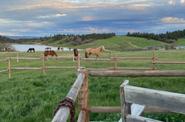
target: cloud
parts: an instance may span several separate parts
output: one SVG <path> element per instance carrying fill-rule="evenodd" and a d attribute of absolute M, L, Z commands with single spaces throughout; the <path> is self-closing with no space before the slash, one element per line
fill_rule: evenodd
<path fill-rule="evenodd" d="M 153 6 L 151 4 L 143 3 L 134 3 L 136 4 L 131 4 L 125 5 L 126 8 L 130 10 L 137 10 L 135 11 L 140 10 L 147 10 L 145 9 L 149 8 Z"/>
<path fill-rule="evenodd" d="M 168 3 L 168 4 L 172 5 L 176 5 L 176 0 L 169 0 Z"/>
<path fill-rule="evenodd" d="M 90 21 L 95 20 L 95 17 L 93 16 L 83 16 L 82 19 L 82 21 Z"/>
<path fill-rule="evenodd" d="M 170 17 L 165 17 L 161 19 L 161 23 L 162 22 L 166 24 L 185 24 L 185 19 L 184 18 Z"/>
<path fill-rule="evenodd" d="M 17 21 L 9 19 L 0 18 L 0 25 L 11 24 L 15 24 Z"/>
<path fill-rule="evenodd" d="M 123 1 L 121 0 L 106 0 L 108 1 L 102 0 L 88 0 L 90 1 L 82 0 L 72 0 L 74 1 L 68 0 L 44 0 L 46 1 L 40 0 L 36 0 L 38 1 L 30 2 L 30 1 L 23 4 L 12 5 L 12 6 L 8 8 L 8 11 L 26 10 L 31 10 L 36 9 L 47 8 L 59 10 L 68 9 L 74 9 L 91 8 L 124 8 L 132 10 L 143 10 L 154 5 L 154 3 L 150 0 L 136 0 L 138 1 L 130 0 Z"/>
<path fill-rule="evenodd" d="M 52 23 L 50 22 L 44 21 L 40 22 L 36 21 L 25 21 L 17 20 L 2 18 L 0 18 L 0 27 L 3 27 L 1 26 L 5 27 L 9 26 L 9 27 L 13 26 L 11 27 L 17 27 L 32 28 L 39 28 L 46 27 L 52 25 Z"/>
<path fill-rule="evenodd" d="M 38 16 L 37 18 L 42 19 L 55 18 L 57 18 L 67 16 L 67 14 L 61 13 L 57 14 L 53 14 L 47 15 Z"/>
<path fill-rule="evenodd" d="M 17 34 L 18 33 L 6 32 L 0 32 L 0 35 L 5 36 L 16 36 Z"/>
<path fill-rule="evenodd" d="M 180 0 L 180 3 L 183 5 L 185 5 L 185 0 Z"/>
<path fill-rule="evenodd" d="M 108 28 L 93 27 L 83 27 L 79 28 L 69 28 L 63 29 L 57 32 L 59 32 L 59 33 L 74 34 L 83 34 L 98 33 L 109 33 L 113 32 L 112 29 Z"/>

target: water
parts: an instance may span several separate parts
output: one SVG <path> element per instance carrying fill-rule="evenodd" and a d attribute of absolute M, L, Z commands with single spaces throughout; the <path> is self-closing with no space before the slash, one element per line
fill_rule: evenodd
<path fill-rule="evenodd" d="M 45 49 L 45 48 L 49 47 L 53 50 L 57 50 L 59 48 L 56 47 L 44 45 L 34 44 L 13 44 L 11 45 L 16 51 L 25 52 L 30 48 L 34 48 L 36 52 L 37 51 L 44 51 Z M 70 49 L 66 47 L 63 47 L 63 51 L 70 51 Z"/>

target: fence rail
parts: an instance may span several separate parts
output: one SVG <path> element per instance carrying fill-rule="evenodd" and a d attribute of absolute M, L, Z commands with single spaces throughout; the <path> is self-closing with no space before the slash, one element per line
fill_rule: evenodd
<path fill-rule="evenodd" d="M 66 98 L 67 98 L 73 101 L 74 102 L 75 102 L 81 87 L 82 87 L 83 82 L 85 77 L 85 74 L 83 73 L 79 73 L 79 74 L 76 80 L 70 90 L 66 96 Z M 53 122 L 66 122 L 68 118 L 70 109 L 69 107 L 60 107 L 56 114 L 55 115 L 52 121 Z"/>
<path fill-rule="evenodd" d="M 6 69 L 4 70 L 0 70 L 0 73 L 9 71 Z"/>
<path fill-rule="evenodd" d="M 139 116 L 141 115 L 136 116 L 131 114 L 131 104 L 135 103 L 138 104 L 146 106 L 150 106 L 157 107 L 167 110 L 171 111 L 169 112 L 174 112 L 178 113 L 185 114 L 185 94 L 175 93 L 164 91 L 158 90 L 154 90 L 146 88 L 137 87 L 128 85 L 128 81 L 125 81 L 120 87 L 120 95 L 122 107 L 121 109 L 122 111 L 122 122 L 143 122 L 147 121 L 152 122 L 161 122 L 159 121 L 150 119 L 142 117 Z"/>
<path fill-rule="evenodd" d="M 88 72 L 89 70 L 89 75 L 94 76 L 108 76 L 117 77 L 121 76 L 125 77 L 129 76 L 127 77 L 160 77 L 158 76 L 163 77 L 181 77 L 185 76 L 185 70 L 115 70 L 99 69 L 89 69 Z"/>
<path fill-rule="evenodd" d="M 35 57 L 11 57 L 9 58 L 8 58 L 0 60 L 1 61 L 7 61 L 7 70 L 4 70 L 0 71 L 0 73 L 4 72 L 8 72 L 8 77 L 11 78 L 12 76 L 12 71 L 15 70 L 40 70 L 44 73 L 42 74 L 46 74 L 46 70 L 49 69 L 77 69 L 77 71 L 80 67 L 80 62 L 79 58 L 77 58 L 76 65 L 72 66 L 46 66 L 45 62 L 46 64 L 46 62 L 44 57 L 37 58 Z M 38 60 L 42 61 L 41 64 L 41 66 L 40 67 L 36 67 L 26 66 L 28 67 L 24 66 L 22 67 L 16 66 L 18 67 L 12 66 L 12 61 L 10 60 L 17 60 L 17 64 L 20 60 Z M 72 57 L 68 58 L 70 57 L 59 57 L 61 58 L 72 59 Z"/>

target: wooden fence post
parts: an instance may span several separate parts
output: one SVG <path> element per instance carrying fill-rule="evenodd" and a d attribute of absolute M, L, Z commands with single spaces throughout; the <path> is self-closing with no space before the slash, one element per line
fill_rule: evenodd
<path fill-rule="evenodd" d="M 82 119 L 81 122 L 89 122 L 89 103 L 88 105 L 89 99 L 88 84 L 88 72 L 86 71 L 84 71 L 85 76 L 80 92 L 79 101 L 80 107 L 82 114 L 83 117 L 80 118 Z"/>
<path fill-rule="evenodd" d="M 45 64 L 45 59 L 43 55 L 42 62 L 42 70 L 43 74 L 47 74 L 46 73 L 45 67 L 46 69 Z"/>
<path fill-rule="evenodd" d="M 121 110 L 122 122 L 126 122 L 126 118 L 128 114 L 131 114 L 131 104 L 126 102 L 125 97 L 125 92 L 124 88 L 127 84 L 128 86 L 129 81 L 127 80 L 126 79 L 122 85 L 121 84 L 120 90 L 120 94 L 121 106 Z"/>
<path fill-rule="evenodd" d="M 155 70 L 156 68 L 156 60 L 155 51 L 153 49 L 152 54 L 152 70 Z"/>
<path fill-rule="evenodd" d="M 77 57 L 77 72 L 80 68 L 80 53 Z"/>
<path fill-rule="evenodd" d="M 117 58 L 115 57 L 113 58 L 114 64 L 114 70 L 118 69 L 117 68 Z"/>
<path fill-rule="evenodd" d="M 8 76 L 10 80 L 11 77 L 11 58 L 9 58 L 8 61 Z"/>
<path fill-rule="evenodd" d="M 17 64 L 19 61 L 19 53 L 17 51 Z"/>

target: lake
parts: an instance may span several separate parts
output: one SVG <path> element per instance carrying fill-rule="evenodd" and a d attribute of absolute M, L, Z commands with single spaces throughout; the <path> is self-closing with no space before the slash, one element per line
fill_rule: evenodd
<path fill-rule="evenodd" d="M 57 50 L 57 47 L 49 46 L 45 45 L 33 44 L 13 44 L 11 45 L 16 51 L 25 52 L 30 48 L 34 48 L 36 52 L 37 51 L 44 51 L 46 47 L 49 47 L 53 50 Z M 69 48 L 65 47 L 63 47 L 63 51 L 69 51 Z"/>

